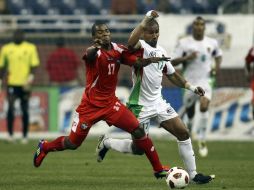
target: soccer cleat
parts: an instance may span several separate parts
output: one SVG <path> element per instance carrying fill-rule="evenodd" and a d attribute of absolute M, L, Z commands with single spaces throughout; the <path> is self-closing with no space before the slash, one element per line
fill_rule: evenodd
<path fill-rule="evenodd" d="M 208 183 L 215 178 L 215 175 L 210 175 L 206 176 L 200 173 L 199 173 L 197 174 L 196 174 L 194 178 L 193 177 L 192 181 L 198 184 L 204 184 Z"/>
<path fill-rule="evenodd" d="M 47 142 L 48 141 L 42 140 L 41 139 L 38 145 L 38 148 L 34 155 L 34 165 L 35 167 L 39 167 L 41 164 L 44 158 L 46 157 L 47 153 L 43 151 L 43 144 Z"/>
<path fill-rule="evenodd" d="M 104 141 L 109 138 L 105 136 L 107 135 L 101 135 L 98 140 L 98 144 L 96 148 L 97 160 L 97 162 L 102 162 L 105 156 L 109 149 L 104 145 Z"/>
<path fill-rule="evenodd" d="M 159 171 L 155 171 L 154 174 L 154 175 L 157 179 L 165 177 L 168 175 L 168 172 L 170 168 L 167 166 L 163 166 L 163 170 Z"/>
<path fill-rule="evenodd" d="M 198 143 L 199 149 L 199 153 L 201 157 L 206 157 L 208 154 L 208 149 L 205 141 L 199 141 Z"/>

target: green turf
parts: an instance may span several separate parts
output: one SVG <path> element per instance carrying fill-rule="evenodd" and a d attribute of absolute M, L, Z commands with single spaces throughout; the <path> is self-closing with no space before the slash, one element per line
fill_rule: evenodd
<path fill-rule="evenodd" d="M 153 177 L 151 167 L 145 156 L 135 156 L 118 153 L 111 151 L 102 163 L 97 163 L 94 151 L 97 143 L 96 139 L 88 139 L 78 150 L 74 151 L 55 152 L 48 155 L 40 168 L 34 168 L 32 163 L 33 155 L 37 145 L 37 141 L 31 141 L 28 145 L 14 144 L 10 144 L 0 141 L 0 190 L 142 190 L 168 190 L 165 180 L 158 180 Z M 216 174 L 216 179 L 209 184 L 203 185 L 196 185 L 192 184 L 185 188 L 191 190 L 195 189 L 216 190 L 222 189 L 235 190 L 241 189 L 250 190 L 254 189 L 254 142 L 209 142 L 209 155 L 206 159 L 197 157 L 197 163 L 199 171 L 208 174 Z M 172 166 L 183 166 L 178 154 L 177 145 L 175 141 L 161 141 L 155 140 L 155 144 L 164 165 L 169 164 Z"/>

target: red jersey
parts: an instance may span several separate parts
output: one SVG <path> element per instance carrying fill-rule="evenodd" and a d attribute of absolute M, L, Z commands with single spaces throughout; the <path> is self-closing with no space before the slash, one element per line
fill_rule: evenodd
<path fill-rule="evenodd" d="M 81 101 L 88 101 L 95 106 L 100 107 L 107 107 L 110 103 L 116 99 L 115 92 L 117 84 L 118 76 L 118 72 L 121 64 L 125 64 L 131 66 L 134 64 L 137 58 L 136 56 L 129 53 L 127 48 L 121 45 L 115 43 L 111 43 L 113 49 L 106 51 L 108 50 L 99 49 L 97 52 L 97 57 L 93 62 L 89 62 L 86 58 L 86 54 L 84 55 L 84 59 L 86 62 L 86 88 Z"/>

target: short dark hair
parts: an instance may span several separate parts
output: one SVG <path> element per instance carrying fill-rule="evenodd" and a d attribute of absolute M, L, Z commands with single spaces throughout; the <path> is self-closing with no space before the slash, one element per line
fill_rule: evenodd
<path fill-rule="evenodd" d="M 205 19 L 203 17 L 199 16 L 198 16 L 194 19 L 193 23 L 198 20 L 202 20 L 205 24 L 206 23 Z"/>
<path fill-rule="evenodd" d="M 151 19 L 147 24 L 146 26 L 151 27 L 149 26 L 156 25 L 159 27 L 159 22 L 158 24 L 157 20 L 153 19 Z M 148 27 L 145 27 L 145 31 L 147 28 Z"/>
<path fill-rule="evenodd" d="M 108 25 L 104 22 L 96 21 L 98 22 L 96 22 L 92 25 L 91 30 L 92 36 L 95 36 L 96 31 L 96 27 L 102 25 L 106 25 L 106 26 Z"/>

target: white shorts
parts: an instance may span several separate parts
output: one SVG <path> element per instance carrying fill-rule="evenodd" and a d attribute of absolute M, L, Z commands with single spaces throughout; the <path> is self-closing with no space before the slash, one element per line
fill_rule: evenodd
<path fill-rule="evenodd" d="M 150 119 L 156 117 L 159 123 L 164 122 L 162 121 L 168 120 L 174 118 L 178 116 L 177 112 L 171 107 L 171 105 L 161 98 L 159 100 L 158 99 L 154 105 L 144 106 L 142 108 L 140 113 L 139 114 L 138 119 L 140 123 L 140 124 L 145 123 L 150 123 Z"/>

